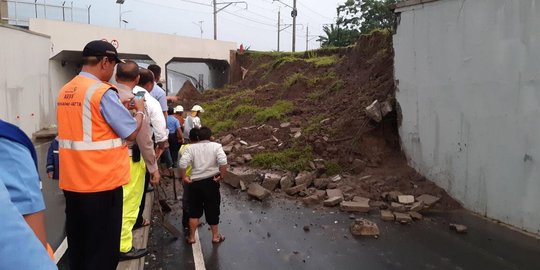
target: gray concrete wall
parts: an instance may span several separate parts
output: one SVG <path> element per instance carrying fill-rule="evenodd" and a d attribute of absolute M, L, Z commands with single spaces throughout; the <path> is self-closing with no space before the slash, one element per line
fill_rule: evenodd
<path fill-rule="evenodd" d="M 446 190 L 467 208 L 486 216 L 534 233 L 540 233 L 540 33 L 540 1 L 530 0 L 511 1 L 507 0 L 442 0 L 395 10 L 401 13 L 401 19 L 394 38 L 395 58 L 395 75 L 398 85 L 397 99 L 401 107 L 403 119 L 400 128 L 402 146 L 412 166 Z"/>
<path fill-rule="evenodd" d="M 1 48 L 0 53 L 0 118 L 18 126 L 30 137 L 33 133 L 54 123 L 55 113 L 54 109 L 56 96 L 51 96 L 49 89 L 49 80 L 48 76 L 49 58 L 51 43 L 49 37 L 10 27 L 0 25 Z"/>

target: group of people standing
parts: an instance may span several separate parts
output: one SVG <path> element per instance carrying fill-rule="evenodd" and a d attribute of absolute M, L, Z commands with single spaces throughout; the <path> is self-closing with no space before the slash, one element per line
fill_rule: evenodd
<path fill-rule="evenodd" d="M 201 106 L 195 105 L 185 119 L 183 106 L 168 109 L 166 92 L 158 85 L 161 69 L 156 65 L 151 65 L 146 69 L 131 61 L 120 60 L 115 47 L 105 41 L 92 41 L 83 48 L 83 64 L 81 72 L 61 89 L 57 103 L 58 137 L 52 146 L 58 145 L 58 151 L 53 149 L 47 169 L 50 177 L 59 176 L 59 186 L 64 192 L 66 200 L 66 226 L 70 269 L 116 269 L 119 260 L 139 258 L 148 254 L 147 250 L 133 247 L 132 229 L 150 225 L 150 221 L 142 218 L 146 192 L 152 190 L 151 185 L 159 185 L 162 174 L 172 176 L 172 168 L 178 165 L 184 186 L 184 227 L 190 226 L 187 242 L 193 243 L 198 221 L 204 211 L 212 230 L 214 243 L 222 242 L 225 238 L 218 232 L 219 214 L 219 181 L 225 176 L 227 159 L 220 144 L 211 142 L 211 129 L 202 126 L 199 116 L 204 111 Z M 158 161 L 166 163 L 166 168 L 160 173 Z M 115 84 L 109 83 L 116 67 Z M 180 151 L 182 158 L 178 161 Z"/>

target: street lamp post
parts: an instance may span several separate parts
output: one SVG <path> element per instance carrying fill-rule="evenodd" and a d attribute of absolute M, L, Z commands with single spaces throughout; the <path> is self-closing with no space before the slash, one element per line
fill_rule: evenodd
<path fill-rule="evenodd" d="M 122 18 L 121 19 L 122 15 L 122 4 L 126 1 L 124 0 L 116 0 L 116 3 L 119 4 L 119 28 L 121 28 Z"/>

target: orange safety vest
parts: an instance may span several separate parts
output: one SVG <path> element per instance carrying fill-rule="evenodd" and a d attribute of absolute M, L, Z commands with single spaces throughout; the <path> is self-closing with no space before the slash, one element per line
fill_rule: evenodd
<path fill-rule="evenodd" d="M 120 138 L 108 124 L 100 111 L 100 103 L 102 97 L 108 89 L 115 89 L 112 85 L 83 76 L 78 75 L 61 89 L 58 99 L 57 108 L 59 152 L 59 165 L 60 169 L 59 182 L 60 188 L 69 191 L 85 193 L 111 190 L 124 185 L 128 183 L 130 178 L 129 160 L 127 144 Z"/>

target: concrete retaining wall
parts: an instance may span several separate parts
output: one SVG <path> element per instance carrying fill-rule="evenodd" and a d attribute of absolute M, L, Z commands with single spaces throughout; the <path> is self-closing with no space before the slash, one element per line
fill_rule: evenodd
<path fill-rule="evenodd" d="M 540 2 L 532 0 L 509 1 L 501 0 L 442 0 L 434 2 L 397 9 L 401 14 L 401 19 L 394 38 L 395 58 L 395 74 L 398 85 L 397 99 L 401 107 L 403 119 L 400 128 L 402 144 L 411 165 L 424 175 L 444 188 L 467 208 L 486 216 L 534 233 L 540 233 L 540 25 Z"/>
<path fill-rule="evenodd" d="M 50 93 L 48 73 L 49 67 L 49 56 L 51 45 L 49 37 L 16 28 L 0 25 L 1 48 L 0 53 L 0 118 L 18 126 L 30 137 L 33 133 L 54 123 L 55 113 L 54 108 L 56 97 Z"/>

